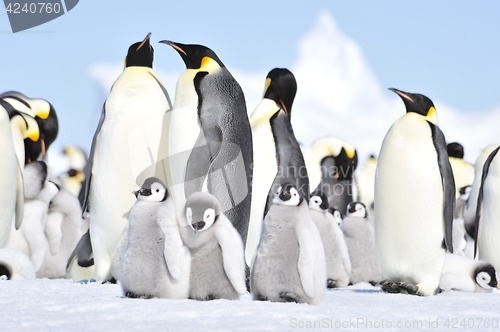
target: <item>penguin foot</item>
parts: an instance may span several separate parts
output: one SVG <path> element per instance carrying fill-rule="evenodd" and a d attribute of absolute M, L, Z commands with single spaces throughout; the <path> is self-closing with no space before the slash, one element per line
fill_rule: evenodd
<path fill-rule="evenodd" d="M 373 286 L 377 286 L 380 284 L 378 282 L 374 281 L 369 281 L 369 283 Z"/>
<path fill-rule="evenodd" d="M 280 299 L 284 300 L 286 302 L 293 302 L 297 303 L 299 302 L 297 298 L 296 294 L 295 294 L 291 292 L 281 292 L 279 295 Z"/>
<path fill-rule="evenodd" d="M 145 295 L 141 295 L 131 292 L 126 292 L 125 295 L 126 297 L 133 298 L 147 299 L 151 299 L 153 297 L 151 296 Z"/>
<path fill-rule="evenodd" d="M 268 301 L 268 298 L 263 296 L 259 294 L 258 294 L 254 296 L 254 300 L 259 301 Z"/>
<path fill-rule="evenodd" d="M 399 282 L 398 285 L 401 291 L 401 293 L 405 294 L 416 295 L 421 295 L 418 290 L 418 286 L 415 285 L 411 283 L 405 282 Z"/>
<path fill-rule="evenodd" d="M 380 284 L 382 291 L 389 293 L 400 293 L 400 289 L 397 283 L 387 279 L 386 279 L 382 281 L 381 280 Z"/>
<path fill-rule="evenodd" d="M 331 289 L 336 288 L 338 288 L 337 283 L 335 280 L 329 279 L 327 281 L 327 288 Z"/>
<path fill-rule="evenodd" d="M 108 280 L 102 282 L 101 284 L 116 284 L 117 282 L 117 281 L 114 277 L 110 277 L 112 278 Z"/>

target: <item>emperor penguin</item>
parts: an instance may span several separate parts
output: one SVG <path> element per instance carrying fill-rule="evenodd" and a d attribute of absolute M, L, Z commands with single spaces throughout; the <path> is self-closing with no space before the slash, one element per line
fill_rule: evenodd
<path fill-rule="evenodd" d="M 491 293 L 494 288 L 498 289 L 498 283 L 495 269 L 492 264 L 458 255 L 447 253 L 443 270 L 440 281 L 440 288 L 443 290 L 455 290 L 468 292 Z"/>
<path fill-rule="evenodd" d="M 352 270 L 351 268 L 350 283 L 355 284 L 362 282 L 368 282 L 375 286 L 381 281 L 381 274 L 375 246 L 374 230 L 371 221 L 368 219 L 367 210 L 364 204 L 360 202 L 353 202 L 348 205 L 346 217 L 342 221 L 342 229 L 349 253 Z"/>
<path fill-rule="evenodd" d="M 7 248 L 0 248 L 0 280 L 13 280 L 36 279 L 36 273 L 32 263 L 28 257 L 24 254 L 15 250 Z"/>
<path fill-rule="evenodd" d="M 354 146 L 350 143 L 336 137 L 330 136 L 319 138 L 314 142 L 309 149 L 305 151 L 304 156 L 309 176 L 309 183 L 311 188 L 319 189 L 325 193 L 329 199 L 330 206 L 339 210 L 344 214 L 346 213 L 347 205 L 351 202 L 358 200 L 358 192 L 354 177 L 354 172 L 357 166 L 358 160 L 357 152 Z"/>
<path fill-rule="evenodd" d="M 16 230 L 19 229 L 22 223 L 24 210 L 24 191 L 23 178 L 21 168 L 17 158 L 11 128 L 9 116 L 6 110 L 0 106 L 0 142 L 0 154 L 2 161 L 0 164 L 0 171 L 2 175 L 0 178 L 0 248 L 4 248 L 7 243 L 13 223 Z"/>
<path fill-rule="evenodd" d="M 59 191 L 51 201 L 48 210 L 44 231 L 49 245 L 47 249 L 42 267 L 37 274 L 40 277 L 53 278 L 65 278 L 69 276 L 66 271 L 66 264 L 72 252 L 83 234 L 82 227 L 82 214 L 79 200 L 73 193 L 59 186 Z"/>
<path fill-rule="evenodd" d="M 479 193 L 481 184 L 483 169 L 484 164 L 488 157 L 499 145 L 497 144 L 491 144 L 486 146 L 481 153 L 477 158 L 474 166 L 475 168 L 475 172 L 474 181 L 471 190 L 469 198 L 467 202 L 467 210 L 465 211 L 464 218 L 465 228 L 467 232 L 472 238 L 476 237 L 475 221 L 476 217 L 476 211 Z"/>
<path fill-rule="evenodd" d="M 446 149 L 446 141 L 444 135 L 437 125 L 437 113 L 431 100 L 424 95 L 405 92 L 390 88 L 401 97 L 406 107 L 407 113 L 395 122 L 389 130 L 384 139 L 379 156 L 375 186 L 375 236 L 377 253 L 382 273 L 382 290 L 389 292 L 398 292 L 421 295 L 432 295 L 438 291 L 440 275 L 444 265 L 446 248 L 453 253 L 452 238 L 452 228 L 455 197 L 455 185 Z"/>
<path fill-rule="evenodd" d="M 246 262 L 250 264 L 261 234 L 263 220 L 272 203 L 273 198 L 277 188 L 283 181 L 297 181 L 286 175 L 299 170 L 303 163 L 299 145 L 292 136 L 293 132 L 289 123 L 291 119 L 293 102 L 297 89 L 297 84 L 293 73 L 284 68 L 275 68 L 267 74 L 263 99 L 251 115 L 250 120 L 254 152 L 251 213 L 245 250 Z M 296 183 L 298 188 L 302 188 L 304 198 L 308 193 L 308 184 L 300 176 L 296 179 L 301 183 Z M 285 166 L 285 171 L 278 172 L 281 168 Z"/>
<path fill-rule="evenodd" d="M 184 211 L 186 221 L 189 225 L 180 228 L 181 237 L 185 245 L 189 248 L 191 255 L 191 264 L 189 298 L 199 300 L 206 300 L 221 299 L 236 300 L 246 293 L 245 265 L 243 243 L 239 234 L 230 221 L 222 212 L 218 200 L 211 194 L 205 192 L 193 193 L 187 200 Z"/>
<path fill-rule="evenodd" d="M 125 229 L 131 208 L 134 204 L 134 198 L 130 193 L 148 178 L 154 176 L 166 181 L 166 166 L 164 160 L 157 157 L 165 152 L 159 150 L 160 138 L 162 134 L 164 116 L 171 108 L 167 91 L 160 79 L 153 70 L 153 49 L 150 44 L 150 33 L 144 40 L 130 46 L 125 62 L 125 67 L 123 72 L 114 84 L 104 105 L 99 123 L 93 139 L 89 161 L 89 170 L 86 177 L 85 194 L 82 211 L 86 211 L 88 205 L 90 220 L 90 235 L 94 257 L 95 279 L 106 281 L 111 279 L 110 266 L 111 257 Z"/>
<path fill-rule="evenodd" d="M 321 237 L 325 254 L 326 268 L 327 288 L 343 288 L 348 286 L 351 272 L 351 263 L 348 250 L 343 233 L 340 227 L 341 219 L 340 211 L 334 209 L 330 209 L 327 196 L 322 191 L 316 191 L 311 194 L 309 205 L 311 218 L 315 223 Z"/>
<path fill-rule="evenodd" d="M 202 191 L 209 192 L 217 198 L 221 205 L 222 211 L 229 219 L 238 231 L 244 243 L 246 242 L 252 195 L 252 137 L 243 92 L 240 86 L 213 50 L 201 45 L 188 45 L 165 40 L 160 42 L 169 45 L 177 51 L 186 65 L 186 69 L 177 81 L 175 103 L 171 114 L 168 135 L 168 150 L 170 173 L 168 184 L 178 212 L 183 210 L 186 200 L 193 193 Z"/>
<path fill-rule="evenodd" d="M 464 160 L 464 148 L 460 143 L 454 142 L 447 145 L 447 151 L 452 169 L 455 182 L 456 192 L 456 198 L 458 199 L 460 196 L 460 191 L 464 188 L 472 186 L 474 179 L 475 173 L 474 166 Z"/>
<path fill-rule="evenodd" d="M 40 270 L 43 264 L 48 245 L 44 230 L 46 221 L 47 213 L 50 202 L 58 192 L 57 186 L 53 183 L 48 181 L 48 169 L 46 164 L 41 161 L 35 161 L 25 165 L 24 182 L 24 188 L 25 198 L 23 223 L 17 232 L 14 228 L 11 228 L 10 236 L 8 241 L 6 247 L 22 252 L 30 258 L 37 273 Z"/>
<path fill-rule="evenodd" d="M 278 302 L 293 302 L 317 305 L 321 302 L 326 284 L 326 268 L 325 255 L 320 235 L 314 223 L 311 219 L 308 204 L 292 183 L 285 183 L 277 189 L 273 203 L 265 217 L 260 242 L 252 261 L 251 272 L 251 290 L 254 300 Z"/>
<path fill-rule="evenodd" d="M 189 251 L 183 243 L 179 231 L 174 204 L 165 184 L 158 178 L 152 177 L 145 180 L 140 190 L 134 192 L 137 196 L 137 200 L 132 209 L 130 216 L 128 230 L 128 242 L 122 258 L 122 267 L 120 280 L 124 295 L 133 298 L 163 298 L 188 299 L 190 264 L 190 256 Z"/>
<path fill-rule="evenodd" d="M 470 185 L 468 186 L 462 187 L 459 191 L 459 195 L 457 199 L 456 200 L 456 204 L 454 216 L 454 219 L 459 219 L 463 220 L 466 212 L 467 210 L 467 205 L 470 195 L 472 187 Z"/>
<path fill-rule="evenodd" d="M 499 185 L 500 181 L 500 156 L 498 153 L 500 146 L 489 155 L 484 164 L 481 179 L 481 184 L 478 196 L 476 213 L 475 226 L 476 231 L 475 244 L 476 248 L 475 253 L 475 257 L 481 260 L 489 262 L 494 266 L 496 270 L 500 270 L 500 245 L 498 240 L 500 236 L 500 223 L 498 222 L 500 213 L 500 207 L 498 204 L 500 197 Z"/>
<path fill-rule="evenodd" d="M 28 114 L 34 118 L 38 125 L 40 133 L 40 139 L 36 141 L 30 140 L 24 140 L 26 153 L 24 163 L 28 163 L 35 160 L 45 157 L 46 152 L 57 136 L 58 132 L 58 119 L 55 111 L 52 105 L 46 100 L 38 98 L 30 98 L 19 92 L 15 91 L 9 91 L 0 95 L 0 99 L 11 104 L 14 108 L 23 113 Z"/>

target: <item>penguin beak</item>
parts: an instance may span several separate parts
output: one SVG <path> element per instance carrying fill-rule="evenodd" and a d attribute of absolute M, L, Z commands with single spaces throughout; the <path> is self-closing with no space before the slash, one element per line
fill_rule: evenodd
<path fill-rule="evenodd" d="M 192 223 L 192 226 L 195 232 L 195 234 L 198 230 L 202 229 L 205 226 L 205 222 L 204 221 L 200 221 L 198 222 Z"/>
<path fill-rule="evenodd" d="M 41 150 L 42 158 L 44 158 L 46 154 L 46 148 L 44 139 L 41 139 Z"/>
<path fill-rule="evenodd" d="M 139 193 L 139 192 L 140 191 L 132 191 L 132 192 L 135 196 L 137 200 Z"/>
<path fill-rule="evenodd" d="M 148 35 L 146 37 L 138 47 L 136 51 L 138 51 L 143 45 L 147 43 L 149 44 L 150 36 L 151 38 L 151 33 L 148 33 Z"/>
<path fill-rule="evenodd" d="M 161 43 L 166 44 L 172 47 L 178 51 L 186 56 L 187 56 L 187 53 L 180 47 L 175 43 L 171 41 L 167 40 L 163 40 L 158 43 Z"/>
<path fill-rule="evenodd" d="M 397 89 L 393 88 L 390 88 L 388 89 L 396 93 L 403 98 L 409 100 L 410 102 L 414 102 L 415 101 L 411 98 L 405 93 Z"/>

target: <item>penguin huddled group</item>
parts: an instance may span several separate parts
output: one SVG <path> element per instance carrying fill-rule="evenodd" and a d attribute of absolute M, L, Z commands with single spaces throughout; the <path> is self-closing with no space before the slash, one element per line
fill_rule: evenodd
<path fill-rule="evenodd" d="M 220 299 L 237 300 L 249 290 L 254 300 L 319 304 L 326 290 L 363 282 L 379 285 L 384 292 L 420 295 L 431 295 L 447 289 L 489 292 L 498 287 L 496 269 L 500 269 L 499 246 L 500 227 L 495 219 L 500 213 L 495 203 L 500 175 L 499 146 L 487 147 L 474 166 L 463 161 L 463 147 L 457 143 L 448 144 L 438 125 L 435 105 L 425 96 L 391 88 L 403 101 L 407 112 L 390 127 L 377 158 L 371 156 L 357 175 L 358 153 L 353 144 L 335 136 L 320 137 L 303 152 L 291 124 L 292 107 L 298 86 L 294 76 L 288 69 L 274 68 L 266 77 L 263 99 L 249 117 L 242 89 L 217 55 L 208 47 L 162 40 L 179 54 L 186 67 L 177 82 L 174 103 L 154 69 L 151 35 L 129 47 L 123 72 L 115 82 L 105 102 L 88 158 L 71 145 L 64 150 L 70 159 L 70 170 L 59 179 L 68 189 L 50 182 L 47 167 L 41 160 L 54 137 L 48 124 L 43 134 L 33 134 L 31 126 L 56 118 L 52 107 L 13 92 L 0 95 L 0 104 L 6 111 L 0 121 L 7 144 L 0 146 L 10 159 L 2 165 L 10 175 L 3 186 L 17 189 L 17 196 L 0 192 L 0 204 L 7 206 L 0 225 L 0 247 L 27 255 L 13 264 L 3 263 L 11 251 L 0 252 L 0 273 L 13 280 L 24 276 L 90 278 L 105 282 L 120 282 L 125 297 L 209 300 Z M 18 266 L 25 261 L 31 266 Z"/>
<path fill-rule="evenodd" d="M 28 97 L 18 92 L 10 91 L 0 95 L 0 121 L 2 140 L 0 147 L 2 155 L 2 183 L 0 194 L 0 273 L 3 278 L 13 280 L 39 278 L 63 278 L 71 276 L 66 272 L 66 263 L 84 231 L 85 226 L 82 221 L 80 205 L 77 197 L 61 185 L 56 177 L 52 177 L 46 162 L 47 157 L 46 152 L 57 136 L 58 132 L 58 120 L 54 109 L 50 103 L 42 99 Z"/>

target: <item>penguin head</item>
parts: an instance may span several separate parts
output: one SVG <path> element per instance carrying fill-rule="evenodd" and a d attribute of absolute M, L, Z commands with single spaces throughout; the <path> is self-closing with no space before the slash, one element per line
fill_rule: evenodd
<path fill-rule="evenodd" d="M 455 157 L 453 158 L 463 159 L 464 155 L 464 149 L 462 145 L 456 142 L 452 142 L 454 143 L 449 143 L 447 146 L 447 152 L 449 157 Z"/>
<path fill-rule="evenodd" d="M 324 192 L 318 189 L 312 193 L 309 202 L 309 207 L 320 212 L 326 212 L 329 208 L 328 198 Z"/>
<path fill-rule="evenodd" d="M 219 202 L 216 197 L 206 192 L 199 192 L 193 194 L 187 199 L 185 207 L 185 216 L 190 226 L 195 232 L 207 230 L 216 222 L 221 213 L 221 210 Z"/>
<path fill-rule="evenodd" d="M 339 226 L 341 225 L 343 218 L 343 217 L 342 213 L 338 210 L 332 207 L 331 206 L 328 210 L 328 213 L 332 214 L 335 220 Z"/>
<path fill-rule="evenodd" d="M 367 217 L 367 212 L 366 207 L 363 203 L 359 202 L 351 202 L 347 207 L 347 216 L 349 216 L 365 218 Z"/>
<path fill-rule="evenodd" d="M 150 40 L 151 34 L 150 32 L 143 41 L 134 44 L 130 46 L 128 52 L 127 56 L 125 60 L 125 67 L 130 67 L 135 66 L 142 67 L 146 67 L 153 68 L 153 56 L 154 50 L 150 44 Z"/>
<path fill-rule="evenodd" d="M 274 196 L 273 203 L 275 204 L 287 206 L 297 206 L 301 204 L 303 200 L 298 191 L 293 184 L 287 182 L 279 186 Z"/>
<path fill-rule="evenodd" d="M 296 94 L 297 88 L 296 80 L 292 72 L 284 68 L 275 68 L 269 72 L 266 78 L 266 83 L 263 97 L 274 101 L 278 107 L 284 110 L 290 120 L 291 118 L 291 109 Z"/>
<path fill-rule="evenodd" d="M 393 88 L 388 89 L 396 93 L 400 96 L 404 103 L 406 108 L 407 113 L 413 112 L 425 117 L 428 121 L 436 125 L 437 125 L 437 117 L 435 108 L 433 102 L 427 97 L 423 95 L 404 92 L 400 90 Z"/>
<path fill-rule="evenodd" d="M 168 197 L 168 191 L 163 181 L 155 177 L 151 177 L 146 179 L 142 185 L 140 190 L 131 192 L 136 196 L 136 198 L 140 201 L 161 202 L 165 201 Z"/>
<path fill-rule="evenodd" d="M 498 282 L 496 277 L 496 273 L 495 268 L 490 264 L 488 263 L 479 267 L 475 270 L 475 280 L 476 282 L 481 288 L 486 289 L 497 288 L 498 290 Z"/>
<path fill-rule="evenodd" d="M 209 72 L 225 66 L 224 65 L 215 53 L 214 51 L 207 47 L 202 45 L 190 44 L 183 44 L 174 42 L 167 40 L 163 40 L 159 42 L 172 46 L 176 50 L 183 60 L 186 66 L 186 69 L 201 70 Z"/>
<path fill-rule="evenodd" d="M 4 264 L 0 264 L 0 280 L 10 280 L 12 275 L 12 271 L 11 271 L 10 267 Z"/>
<path fill-rule="evenodd" d="M 471 190 L 471 186 L 469 185 L 463 187 L 459 189 L 460 196 L 459 196 L 461 200 L 467 201 L 469 199 Z"/>

